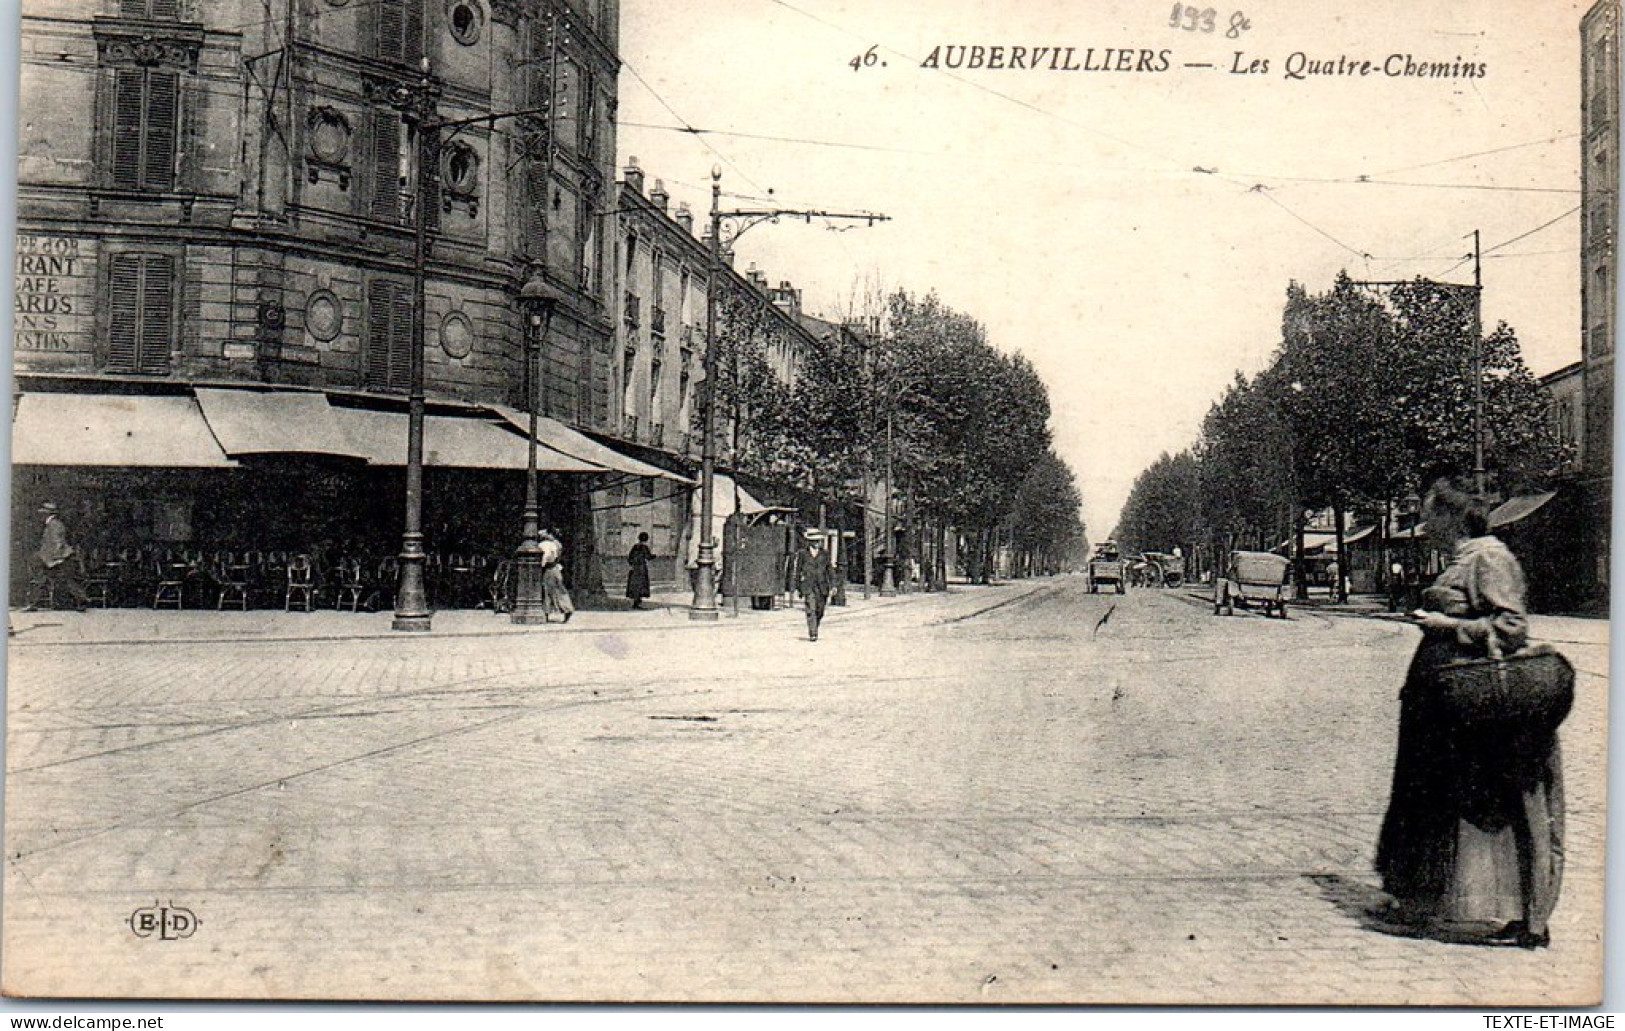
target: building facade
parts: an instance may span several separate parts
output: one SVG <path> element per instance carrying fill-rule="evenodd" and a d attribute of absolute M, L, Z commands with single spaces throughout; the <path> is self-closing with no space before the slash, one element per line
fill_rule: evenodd
<path fill-rule="evenodd" d="M 649 189 L 634 157 L 624 169 L 617 196 L 615 296 L 619 299 L 611 372 L 613 432 L 622 443 L 650 450 L 649 459 L 689 471 L 697 469 L 700 438 L 691 428 L 697 420 L 699 386 L 703 377 L 710 253 L 694 233 L 693 216 L 685 204 L 670 211 L 670 198 L 659 179 Z M 614 542 L 614 550 L 606 548 L 606 570 L 618 568 L 614 560 L 625 555 L 643 532 L 650 535 L 652 581 L 663 586 L 686 583 L 685 557 L 693 491 L 646 479 L 616 485 L 597 507 L 614 513 L 604 526 L 605 539 Z"/>
<path fill-rule="evenodd" d="M 1599 0 L 1582 19 L 1581 261 L 1584 404 L 1584 459 L 1580 473 L 1584 499 L 1584 548 L 1591 558 L 1590 583 L 1593 607 L 1607 608 L 1612 508 L 1612 447 L 1617 261 L 1615 252 L 1619 178 L 1620 12 L 1619 0 Z"/>
<path fill-rule="evenodd" d="M 618 186 L 614 295 L 618 298 L 611 376 L 616 425 L 610 432 L 615 444 L 651 462 L 697 476 L 703 444 L 703 407 L 709 297 L 713 275 L 710 231 L 684 203 L 674 207 L 661 179 L 650 180 L 632 157 Z M 767 503 L 790 503 L 797 497 L 797 485 L 777 480 L 768 466 L 777 442 L 759 437 L 756 418 L 736 411 L 726 396 L 736 352 L 759 356 L 766 373 L 786 393 L 794 389 L 798 366 L 819 342 L 802 322 L 801 293 L 786 281 L 774 288 L 760 269 L 736 270 L 726 235 L 715 272 L 719 397 L 716 419 L 718 470 L 713 494 L 714 534 L 721 541 L 721 524 L 737 507 L 749 511 Z M 699 490 L 646 480 L 619 484 L 594 500 L 595 511 L 610 514 L 603 524 L 605 581 L 625 572 L 624 557 L 641 533 L 648 533 L 655 558 L 651 571 L 656 584 L 686 586 L 698 551 Z"/>
<path fill-rule="evenodd" d="M 109 544 L 230 545 L 254 527 L 258 543 L 304 548 L 315 537 L 368 537 L 375 552 L 400 534 L 405 400 L 413 348 L 422 344 L 429 411 L 425 511 L 428 547 L 503 552 L 517 541 L 521 469 L 505 436 L 471 439 L 494 428 L 512 437 L 513 415 L 535 402 L 565 449 L 581 429 L 611 430 L 620 413 L 612 392 L 614 242 L 602 229 L 613 206 L 618 0 L 27 0 L 22 18 L 14 428 L 20 444 L 46 437 L 86 404 L 115 416 L 88 431 L 76 460 L 18 450 L 18 506 L 50 494 Z M 131 463 L 118 435 L 155 428 L 161 406 L 181 425 L 201 415 L 220 448 L 217 485 L 194 482 L 199 465 L 165 466 L 162 452 Z M 546 518 L 592 551 L 591 519 L 568 477 L 617 470 L 544 452 Z M 301 440 L 247 440 L 228 451 L 229 423 L 257 405 L 268 424 L 300 422 Z M 360 424 L 401 430 L 385 449 L 357 441 Z M 525 292 L 551 298 L 545 320 Z M 343 434 L 313 401 L 340 411 Z M 142 512 L 169 511 L 167 530 Z"/>

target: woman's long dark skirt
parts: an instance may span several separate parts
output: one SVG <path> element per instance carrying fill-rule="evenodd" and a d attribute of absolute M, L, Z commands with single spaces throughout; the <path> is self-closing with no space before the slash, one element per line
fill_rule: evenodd
<path fill-rule="evenodd" d="M 1542 931 L 1557 899 L 1562 867 L 1563 805 L 1560 756 L 1555 739 L 1515 743 L 1469 738 L 1455 734 L 1436 708 L 1434 670 L 1464 654 L 1452 635 L 1428 635 L 1416 651 L 1402 691 L 1399 734 L 1391 797 L 1379 840 L 1375 866 L 1389 895 L 1439 922 L 1487 927 L 1525 919 L 1533 931 Z"/>

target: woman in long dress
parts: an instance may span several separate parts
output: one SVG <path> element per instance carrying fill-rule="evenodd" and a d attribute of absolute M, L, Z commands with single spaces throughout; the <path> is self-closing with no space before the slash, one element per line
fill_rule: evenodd
<path fill-rule="evenodd" d="M 649 535 L 646 531 L 638 535 L 638 540 L 628 554 L 629 569 L 625 594 L 631 600 L 633 609 L 641 609 L 643 600 L 651 595 L 650 563 L 653 553 L 648 545 Z"/>
<path fill-rule="evenodd" d="M 1391 798 L 1379 840 L 1376 868 L 1395 903 L 1389 914 L 1427 933 L 1453 940 L 1537 948 L 1549 944 L 1548 920 L 1557 900 L 1563 861 L 1563 804 L 1560 757 L 1555 736 L 1520 743 L 1521 755 L 1506 745 L 1457 731 L 1439 710 L 1435 672 L 1447 662 L 1486 656 L 1492 638 L 1507 655 L 1527 642 L 1525 578 L 1516 558 L 1500 540 L 1488 534 L 1486 509 L 1478 498 L 1446 480 L 1431 488 L 1423 512 L 1429 539 L 1452 550 L 1449 565 L 1425 593 L 1416 619 L 1424 634 L 1401 690 L 1401 715 Z"/>

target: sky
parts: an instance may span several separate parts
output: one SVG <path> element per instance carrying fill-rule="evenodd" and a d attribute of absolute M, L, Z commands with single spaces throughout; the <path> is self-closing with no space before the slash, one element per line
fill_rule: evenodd
<path fill-rule="evenodd" d="M 712 167 L 722 169 L 723 209 L 773 206 L 888 215 L 875 226 L 785 220 L 751 229 L 736 242 L 736 263 L 801 288 L 806 310 L 834 317 L 860 311 L 874 289 L 935 293 L 984 324 L 995 347 L 1030 358 L 1050 388 L 1055 449 L 1076 474 L 1092 539 L 1111 531 L 1135 477 L 1160 455 L 1192 445 L 1206 411 L 1236 374 L 1260 371 L 1279 343 L 1281 309 L 1289 281 L 1323 291 L 1341 269 L 1360 281 L 1430 277 L 1472 283 L 1472 231 L 1480 231 L 1485 325 L 1512 324 L 1537 375 L 1579 360 L 1579 4 L 1565 0 L 1444 2 L 1258 0 L 1198 10 L 1194 19 L 1163 0 L 683 0 L 622 0 L 617 150 L 704 219 Z M 1404 76 L 1406 61 L 1474 66 L 1480 76 Z"/>

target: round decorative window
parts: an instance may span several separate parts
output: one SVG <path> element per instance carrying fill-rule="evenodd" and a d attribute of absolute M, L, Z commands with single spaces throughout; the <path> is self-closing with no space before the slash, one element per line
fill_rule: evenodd
<path fill-rule="evenodd" d="M 461 143 L 453 143 L 444 148 L 442 162 L 442 179 L 444 184 L 453 194 L 464 197 L 474 195 L 478 184 L 480 160 L 478 155 L 471 146 Z"/>
<path fill-rule="evenodd" d="M 474 332 L 472 324 L 466 315 L 459 311 L 450 313 L 443 319 L 440 330 L 440 343 L 446 354 L 453 358 L 460 359 L 468 357 L 472 352 L 474 341 Z"/>
<path fill-rule="evenodd" d="M 457 0 L 449 8 L 449 26 L 454 39 L 464 45 L 473 45 L 479 40 L 483 26 L 485 16 L 482 8 L 472 0 Z"/>
<path fill-rule="evenodd" d="M 341 164 L 348 157 L 351 133 L 349 122 L 341 113 L 330 107 L 321 107 L 310 112 L 309 119 L 310 141 L 312 153 L 320 160 L 333 164 Z"/>
<path fill-rule="evenodd" d="M 307 332 L 316 339 L 322 342 L 329 342 L 336 338 L 342 329 L 343 319 L 342 301 L 332 292 L 325 289 L 314 291 L 306 300 L 304 321 Z"/>

